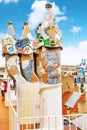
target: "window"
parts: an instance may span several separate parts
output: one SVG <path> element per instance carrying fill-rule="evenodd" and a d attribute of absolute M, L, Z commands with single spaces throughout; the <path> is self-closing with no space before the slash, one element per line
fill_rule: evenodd
<path fill-rule="evenodd" d="M 5 76 L 1 75 L 0 74 L 0 78 L 3 78 Z"/>

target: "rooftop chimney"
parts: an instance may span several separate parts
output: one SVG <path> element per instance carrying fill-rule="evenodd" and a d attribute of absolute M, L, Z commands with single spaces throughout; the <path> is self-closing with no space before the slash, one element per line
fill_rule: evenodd
<path fill-rule="evenodd" d="M 12 36 L 15 37 L 15 33 L 12 21 L 9 21 L 8 24 L 8 28 L 7 33 Z"/>
<path fill-rule="evenodd" d="M 30 30 L 27 22 L 24 22 L 23 30 L 22 33 L 22 37 L 26 37 L 29 32 L 30 34 Z"/>

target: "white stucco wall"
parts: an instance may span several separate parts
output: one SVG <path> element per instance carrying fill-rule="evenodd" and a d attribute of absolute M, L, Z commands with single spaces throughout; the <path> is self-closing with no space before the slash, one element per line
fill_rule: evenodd
<path fill-rule="evenodd" d="M 61 90 L 61 84 L 58 84 L 54 85 L 48 86 L 41 88 L 40 92 L 41 96 L 41 114 L 43 117 L 42 124 L 43 128 L 49 128 L 49 127 L 53 129 L 55 129 L 57 126 L 58 130 L 63 130 L 62 125 L 62 98 L 61 93 L 62 95 Z"/>

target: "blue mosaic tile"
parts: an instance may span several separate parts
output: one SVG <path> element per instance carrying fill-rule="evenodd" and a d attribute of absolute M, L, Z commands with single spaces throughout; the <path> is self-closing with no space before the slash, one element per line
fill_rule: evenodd
<path fill-rule="evenodd" d="M 29 62 L 28 66 L 23 69 L 22 68 L 23 76 L 24 76 L 26 80 L 31 82 L 32 74 L 32 67 L 33 69 L 32 64 L 32 60 L 29 60 Z"/>
<path fill-rule="evenodd" d="M 49 69 L 48 72 L 48 77 L 52 78 L 58 75 L 58 70 L 52 71 L 52 69 Z"/>
<path fill-rule="evenodd" d="M 25 39 L 17 40 L 17 43 L 16 41 L 15 45 L 17 49 L 22 49 L 26 46 L 29 46 L 30 42 L 28 38 L 23 38 Z"/>
<path fill-rule="evenodd" d="M 58 78 L 51 78 L 48 80 L 48 84 L 56 84 L 61 82 L 60 78 L 56 79 Z"/>

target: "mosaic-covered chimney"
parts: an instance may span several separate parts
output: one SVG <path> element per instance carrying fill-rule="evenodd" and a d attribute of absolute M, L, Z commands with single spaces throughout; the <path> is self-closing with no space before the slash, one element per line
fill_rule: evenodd
<path fill-rule="evenodd" d="M 37 80 L 36 74 L 35 76 L 33 69 L 34 71 L 33 66 L 33 51 L 32 47 L 33 37 L 31 36 L 29 27 L 27 22 L 24 22 L 24 28 L 22 33 L 23 35 L 21 39 L 19 39 L 15 38 L 15 33 L 12 22 L 10 20 L 8 23 L 8 29 L 5 39 L 2 39 L 2 52 L 4 57 L 5 55 L 6 67 L 9 73 L 12 77 L 15 77 L 15 75 L 22 74 L 22 75 L 25 79 L 26 80 L 30 82 L 36 82 Z"/>
<path fill-rule="evenodd" d="M 60 70 L 61 64 L 61 58 L 60 53 L 62 49 L 62 39 L 61 32 L 56 23 L 56 21 L 53 14 L 52 8 L 52 4 L 48 3 L 45 6 L 46 10 L 47 10 L 46 14 L 42 23 L 40 23 L 36 30 L 36 39 L 34 43 L 34 45 L 36 49 L 36 72 L 41 82 L 43 82 L 47 84 L 56 84 L 61 82 L 61 68 Z"/>

